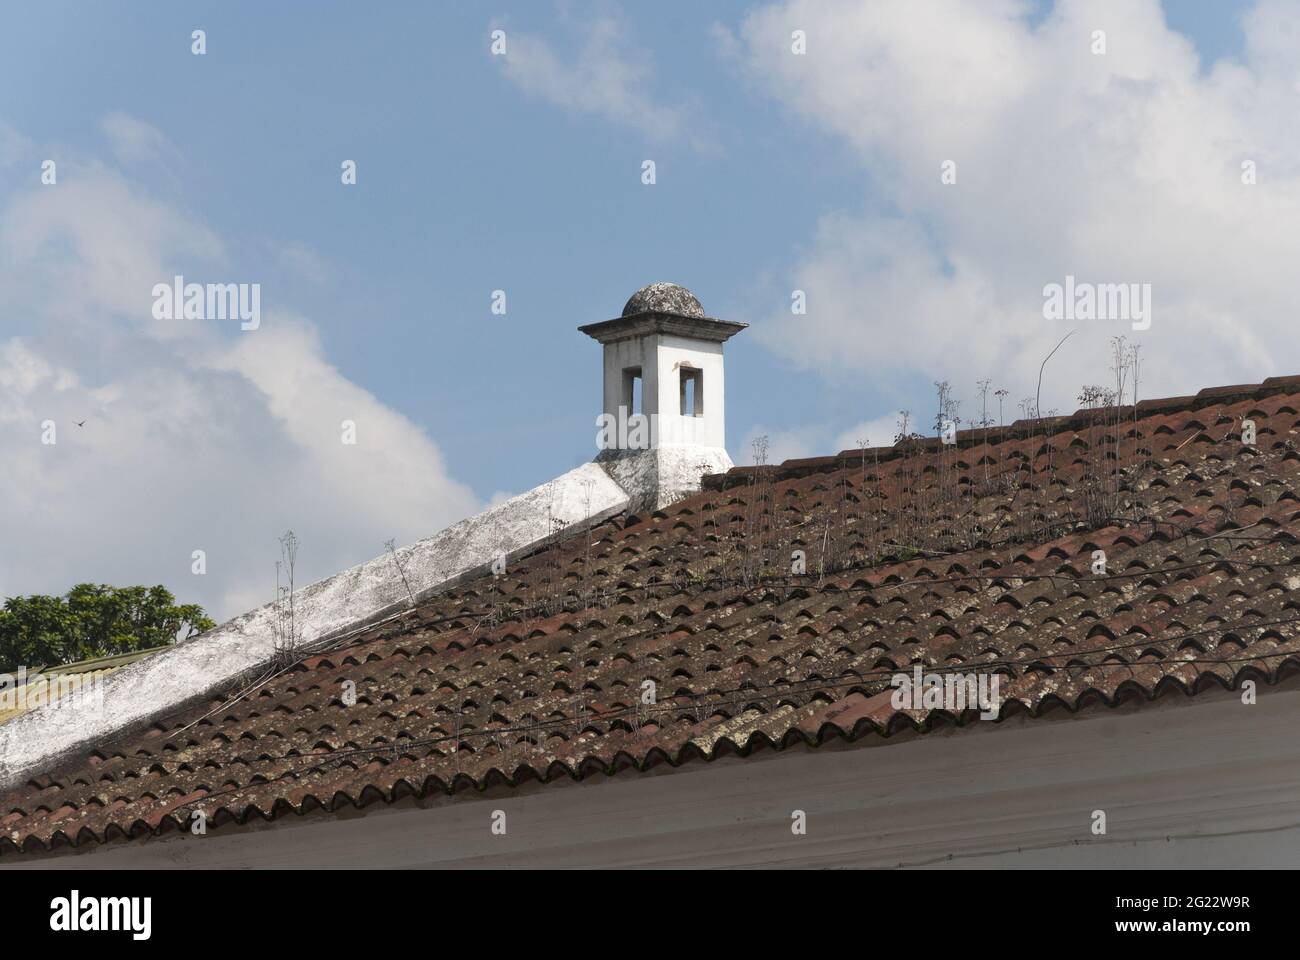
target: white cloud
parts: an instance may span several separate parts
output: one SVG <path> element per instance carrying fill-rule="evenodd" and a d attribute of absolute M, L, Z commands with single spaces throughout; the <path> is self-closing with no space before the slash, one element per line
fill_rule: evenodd
<path fill-rule="evenodd" d="M 330 266 L 326 259 L 307 243 L 294 242 L 281 247 L 277 254 L 278 261 L 285 270 L 303 278 L 313 284 L 323 286 L 328 284 L 332 276 Z"/>
<path fill-rule="evenodd" d="M 112 112 L 102 120 L 101 126 L 118 161 L 126 166 L 152 161 L 168 161 L 179 157 L 179 151 L 166 135 L 145 121 L 121 112 Z"/>
<path fill-rule="evenodd" d="M 0 593 L 61 592 L 76 582 L 164 583 L 181 597 L 202 601 L 215 616 L 228 617 L 273 598 L 277 535 L 292 527 L 301 541 L 298 582 L 308 582 L 379 554 L 389 536 L 408 543 L 479 509 L 474 495 L 451 477 L 437 445 L 417 426 L 331 366 L 312 324 L 264 296 L 261 329 L 240 333 L 237 322 L 153 320 L 151 287 L 179 273 L 200 281 L 260 282 L 230 274 L 223 243 L 196 215 L 152 198 L 103 165 L 81 164 L 55 187 L 37 186 L 15 193 L 0 211 L 0 327 L 25 331 L 0 340 L 0 528 L 6 532 L 0 559 Z M 340 423 L 347 418 L 357 423 L 357 445 L 342 444 Z M 42 445 L 40 423 L 56 420 L 58 444 Z M 207 575 L 190 574 L 193 550 L 206 551 Z"/>
<path fill-rule="evenodd" d="M 512 492 L 499 490 L 493 492 L 490 496 L 485 506 L 485 509 L 490 509 L 500 505 L 518 494 Z"/>
<path fill-rule="evenodd" d="M 0 169 L 7 168 L 17 163 L 20 158 L 30 150 L 31 143 L 14 128 L 0 119 Z M 33 177 L 37 176 L 38 172 L 34 172 Z"/>
<path fill-rule="evenodd" d="M 0 272 L 2 308 L 49 317 L 67 332 L 98 333 L 108 326 L 151 327 L 154 334 L 175 337 L 194 335 L 198 323 L 170 322 L 161 325 L 151 319 L 152 285 L 172 277 L 171 264 L 219 264 L 226 256 L 220 240 L 197 218 L 151 197 L 99 163 L 60 162 L 57 186 L 38 186 L 16 193 L 0 214 Z"/>
<path fill-rule="evenodd" d="M 825 431 L 815 428 L 798 428 L 787 430 L 774 430 L 760 424 L 751 428 L 733 459 L 738 466 L 749 466 L 755 463 L 755 441 L 766 437 L 767 445 L 765 462 L 770 465 L 780 463 L 788 459 L 800 459 L 821 455 L 826 451 L 816 446 L 818 439 L 825 435 Z"/>
<path fill-rule="evenodd" d="M 1294 265 L 1300 258 L 1300 66 L 1300 17 L 1296 4 L 1264 3 L 1244 20 L 1247 48 L 1242 63 L 1222 61 L 1203 73 L 1190 41 L 1166 27 L 1157 0 L 1087 3 L 1064 0 L 1035 28 L 1018 0 L 853 3 L 791 0 L 749 15 L 737 38 L 746 70 L 790 112 L 853 146 L 870 178 L 874 205 L 831 213 L 790 268 L 789 287 L 807 290 L 808 315 L 793 319 L 785 305 L 755 329 L 776 351 L 810 368 L 868 372 L 883 388 L 950 378 L 968 419 L 978 378 L 1012 389 L 1011 403 L 1033 394 L 1039 363 L 1072 325 L 1079 331 L 1047 367 L 1042 407 L 1073 411 L 1079 385 L 1107 381 L 1109 337 L 1124 334 L 1142 341 L 1144 396 L 1300 372 L 1292 331 Z M 1152 328 L 1141 334 L 1122 321 L 1053 322 L 1042 319 L 1043 287 L 1069 275 L 1094 283 L 1150 282 L 1154 301 Z M 791 30 L 807 30 L 808 53 L 790 54 Z M 1258 185 L 1242 185 L 1244 160 L 1258 165 Z M 957 184 L 941 184 L 941 163 L 957 163 Z M 1106 30 L 1107 54 L 1090 52 L 1095 29 Z M 773 290 L 772 302 L 788 305 L 789 291 Z"/>
<path fill-rule="evenodd" d="M 840 432 L 833 442 L 832 446 L 835 452 L 865 447 L 881 447 L 892 446 L 899 432 L 902 415 L 902 411 L 895 411 L 858 424 Z M 915 414 L 912 414 L 910 430 L 915 431 Z"/>
<path fill-rule="evenodd" d="M 792 428 L 779 430 L 760 424 L 750 429 L 739 447 L 732 450 L 736 465 L 746 466 L 754 463 L 756 439 L 767 438 L 766 460 L 767 464 L 779 464 L 786 460 L 834 455 L 842 451 L 858 449 L 864 439 L 867 446 L 892 446 L 899 429 L 900 412 L 891 412 L 843 429 L 833 422 L 805 423 Z M 911 416 L 911 429 L 916 429 L 917 417 L 914 412 Z"/>
<path fill-rule="evenodd" d="M 507 28 L 507 52 L 500 59 L 506 74 L 526 95 L 539 97 L 570 110 L 594 114 L 611 121 L 634 127 L 653 141 L 670 140 L 682 134 L 684 127 L 684 109 L 657 103 L 649 90 L 653 70 L 644 48 L 625 40 L 622 23 L 610 16 L 595 15 L 578 24 L 575 18 L 565 18 L 580 35 L 580 47 L 572 57 L 559 53 L 543 37 Z"/>

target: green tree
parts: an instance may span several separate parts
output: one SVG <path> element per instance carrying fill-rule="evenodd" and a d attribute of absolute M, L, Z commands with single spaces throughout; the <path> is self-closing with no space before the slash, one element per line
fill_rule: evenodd
<path fill-rule="evenodd" d="M 6 599 L 0 614 L 0 670 L 9 670 L 23 664 L 29 667 L 48 666 L 151 648 L 187 638 L 215 626 L 198 604 L 176 605 L 174 596 L 162 586 L 118 588 L 106 585 L 78 584 L 62 597 L 36 595 Z"/>

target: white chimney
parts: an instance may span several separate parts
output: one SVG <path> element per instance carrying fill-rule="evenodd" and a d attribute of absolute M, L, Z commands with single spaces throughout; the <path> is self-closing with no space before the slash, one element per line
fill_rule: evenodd
<path fill-rule="evenodd" d="M 638 508 L 658 508 L 698 490 L 702 473 L 725 471 L 733 465 L 725 450 L 725 405 L 723 343 L 748 325 L 706 317 L 698 299 L 687 289 L 672 283 L 654 283 L 640 289 L 628 300 L 620 317 L 578 328 L 603 345 L 603 386 L 602 417 L 604 447 L 595 459 L 632 496 Z"/>

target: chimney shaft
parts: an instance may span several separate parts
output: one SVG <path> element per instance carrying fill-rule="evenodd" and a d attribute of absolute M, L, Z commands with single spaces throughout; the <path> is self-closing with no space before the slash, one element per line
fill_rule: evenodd
<path fill-rule="evenodd" d="M 579 327 L 603 346 L 603 381 L 600 452 L 597 459 L 634 498 L 658 507 L 697 490 L 701 473 L 729 469 L 732 464 L 725 451 L 725 386 L 722 344 L 748 324 L 708 318 L 693 293 L 675 284 L 655 283 L 641 289 L 629 299 L 620 318 Z"/>

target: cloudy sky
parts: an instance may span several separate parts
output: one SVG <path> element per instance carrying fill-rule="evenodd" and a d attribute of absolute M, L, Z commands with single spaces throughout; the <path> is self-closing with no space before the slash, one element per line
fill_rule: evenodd
<path fill-rule="evenodd" d="M 964 419 L 979 418 L 978 380 L 1008 390 L 1006 420 L 1035 392 L 1040 362 L 1073 329 L 1046 369 L 1043 410 L 1073 411 L 1081 385 L 1107 382 L 1109 339 L 1123 333 L 1142 342 L 1142 397 L 1300 372 L 1291 289 L 1300 248 L 1300 4 L 1268 2 L 789 2 L 767 3 L 317 4 L 310 12 L 264 3 L 10 4 L 0 16 L 0 593 L 64 592 L 74 582 L 161 583 L 223 618 L 273 598 L 277 534 L 292 527 L 301 541 L 300 578 L 315 579 L 430 533 L 505 494 L 523 491 L 593 456 L 600 348 L 573 328 L 617 315 L 629 293 L 649 281 L 672 280 L 694 289 L 710 314 L 753 324 L 728 345 L 728 445 L 736 462 L 748 462 L 752 437 L 769 435 L 773 460 L 891 441 L 898 409 L 932 421 L 934 380 L 950 380 Z M 263 324 L 154 319 L 151 289 L 177 274 L 198 282 L 260 283 Z M 1136 335 L 1127 320 L 1045 320 L 1042 288 L 1065 280 L 1152 285 L 1151 329 Z M 357 444 L 340 443 L 341 420 L 357 423 Z M 207 574 L 191 574 L 192 551 L 206 551 Z M 791 291 L 806 292 L 807 314 L 791 313 Z M 491 54 L 492 31 L 505 31 L 506 55 Z M 506 315 L 490 312 L 495 289 L 507 293 Z M 345 160 L 356 161 L 356 185 L 340 182 Z M 642 184 L 643 161 L 656 162 L 656 184 Z M 206 54 L 192 53 L 195 29 L 206 31 Z M 51 419 L 58 443 L 40 442 Z"/>

